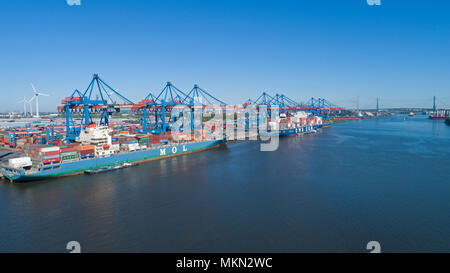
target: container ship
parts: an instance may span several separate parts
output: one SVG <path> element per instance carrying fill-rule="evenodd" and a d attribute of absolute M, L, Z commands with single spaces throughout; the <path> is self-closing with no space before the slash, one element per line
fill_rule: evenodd
<path fill-rule="evenodd" d="M 434 111 L 429 115 L 429 119 L 434 120 L 446 120 L 449 116 L 450 118 L 450 110 L 436 110 L 438 111 Z"/>
<path fill-rule="evenodd" d="M 316 132 L 317 129 L 328 125 L 323 123 L 322 117 L 318 116 L 310 115 L 303 111 L 298 111 L 294 113 L 290 113 L 284 112 L 280 113 L 279 118 L 280 118 L 279 123 L 278 131 L 280 136 L 289 136 L 298 135 L 306 133 Z M 269 131 L 276 127 L 276 122 L 269 122 Z"/>
<path fill-rule="evenodd" d="M 0 167 L 3 176 L 14 183 L 25 182 L 86 173 L 95 173 L 99 170 L 118 169 L 117 166 L 127 166 L 149 161 L 162 159 L 206 150 L 219 147 L 225 144 L 225 140 L 219 139 L 206 140 L 203 135 L 194 139 L 203 139 L 198 141 L 181 136 L 177 136 L 177 141 L 173 141 L 169 135 L 145 135 L 137 137 L 130 135 L 112 135 L 109 126 L 98 126 L 92 123 L 80 133 L 79 142 L 61 146 L 41 145 L 30 145 L 22 147 L 27 157 L 22 157 L 10 159 L 8 167 Z"/>

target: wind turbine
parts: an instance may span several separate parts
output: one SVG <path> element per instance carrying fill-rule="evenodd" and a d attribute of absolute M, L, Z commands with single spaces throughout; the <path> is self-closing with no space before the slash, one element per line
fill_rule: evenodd
<path fill-rule="evenodd" d="M 27 112 L 26 105 L 28 101 L 27 101 L 25 96 L 24 95 L 23 100 L 22 100 L 17 103 L 22 103 L 23 101 L 24 110 L 23 114 L 25 118 L 27 114 Z"/>
<path fill-rule="evenodd" d="M 32 88 L 34 92 L 34 96 L 36 103 L 36 117 L 39 118 L 39 96 L 49 96 L 48 94 L 40 93 L 36 90 L 33 84 L 31 83 Z"/>
<path fill-rule="evenodd" d="M 27 100 L 29 101 L 27 102 L 30 107 L 30 116 L 33 117 L 33 105 L 32 103 L 35 97 L 33 96 L 32 95 L 31 99 Z"/>
<path fill-rule="evenodd" d="M 29 104 L 30 110 L 30 116 L 33 117 L 33 113 L 32 104 L 33 99 L 35 99 L 35 98 L 34 94 L 33 97 L 29 100 L 26 102 Z"/>

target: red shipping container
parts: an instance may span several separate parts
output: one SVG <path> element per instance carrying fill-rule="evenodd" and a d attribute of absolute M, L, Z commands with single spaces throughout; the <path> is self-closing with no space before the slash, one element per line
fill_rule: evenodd
<path fill-rule="evenodd" d="M 60 152 L 62 153 L 76 151 L 75 147 L 68 147 L 64 148 L 60 148 Z"/>
<path fill-rule="evenodd" d="M 66 146 L 71 147 L 79 146 L 81 144 L 77 143 L 69 143 L 71 144 L 67 144 Z"/>
<path fill-rule="evenodd" d="M 52 159 L 48 159 L 41 161 L 45 164 L 60 162 L 60 158 L 54 158 Z"/>
<path fill-rule="evenodd" d="M 45 152 L 41 153 L 41 156 L 45 156 L 58 155 L 60 154 L 60 151 L 53 151 L 49 152 Z"/>
<path fill-rule="evenodd" d="M 80 154 L 82 155 L 86 154 L 93 153 L 96 151 L 93 149 L 89 149 L 91 150 L 84 150 L 80 151 Z"/>

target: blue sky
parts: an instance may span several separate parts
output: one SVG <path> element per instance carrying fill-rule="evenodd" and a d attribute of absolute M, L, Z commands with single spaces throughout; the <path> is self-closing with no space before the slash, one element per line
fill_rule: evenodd
<path fill-rule="evenodd" d="M 305 101 L 311 97 L 324 97 L 337 104 L 355 108 L 356 96 L 360 97 L 360 107 L 374 107 L 378 95 L 382 107 L 431 106 L 433 94 L 443 104 L 450 106 L 450 15 L 450 5 L 446 1 L 382 0 L 381 6 L 368 6 L 365 0 L 315 1 L 215 0 L 193 1 L 82 0 L 81 6 L 68 6 L 65 0 L 9 0 L 1 2 L 0 15 L 0 96 L 0 111 L 21 110 L 21 104 L 17 103 L 24 95 L 31 96 L 30 81 L 40 90 L 53 96 L 41 98 L 41 110 L 54 110 L 58 102 L 77 88 L 84 91 L 90 81 L 93 73 L 97 73 L 108 83 L 133 101 L 141 100 L 148 92 L 159 93 L 167 80 L 186 92 L 196 83 L 229 104 L 241 103 L 248 98 L 256 98 L 262 91 L 283 93 L 298 101 Z"/>

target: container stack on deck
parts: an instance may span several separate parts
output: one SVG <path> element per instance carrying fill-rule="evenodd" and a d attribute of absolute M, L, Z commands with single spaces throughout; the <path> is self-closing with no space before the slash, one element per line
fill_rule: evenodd
<path fill-rule="evenodd" d="M 40 150 L 40 154 L 42 159 L 42 163 L 45 164 L 59 163 L 61 159 L 60 156 L 60 148 L 56 146 L 52 146 L 54 147 L 50 147 L 44 148 Z"/>
<path fill-rule="evenodd" d="M 80 158 L 81 159 L 93 158 L 95 155 L 95 146 L 93 145 L 77 145 L 79 146 L 75 146 L 77 151 L 78 151 Z"/>
<path fill-rule="evenodd" d="M 79 145 L 79 144 L 72 143 L 74 144 L 70 144 L 63 146 L 61 146 L 60 149 L 61 155 L 60 153 L 61 158 L 61 162 L 68 162 L 76 160 L 79 158 L 79 152 L 77 148 Z"/>
<path fill-rule="evenodd" d="M 114 131 L 111 139 L 112 140 L 112 144 L 110 148 L 115 151 L 119 151 L 120 149 L 120 143 L 119 139 L 114 133 Z"/>
<path fill-rule="evenodd" d="M 141 149 L 146 149 L 150 144 L 149 138 L 150 134 L 145 134 L 143 135 L 137 136 L 139 147 L 140 145 Z"/>
<path fill-rule="evenodd" d="M 18 168 L 16 169 L 22 168 L 27 170 L 31 168 L 32 166 L 32 161 L 30 157 L 21 157 L 17 158 L 12 158 L 8 160 L 9 166 L 9 167 L 14 168 Z"/>
<path fill-rule="evenodd" d="M 60 156 L 60 147 L 56 146 L 42 145 L 27 145 L 22 148 L 27 156 L 30 157 L 33 162 L 33 165 L 38 165 L 42 164 L 47 165 L 52 164 L 59 163 L 61 159 Z"/>
<path fill-rule="evenodd" d="M 136 137 L 132 136 L 126 136 L 122 138 L 121 137 L 122 142 L 121 144 L 121 148 L 126 151 L 135 151 L 140 149 L 139 145 L 138 140 Z"/>

